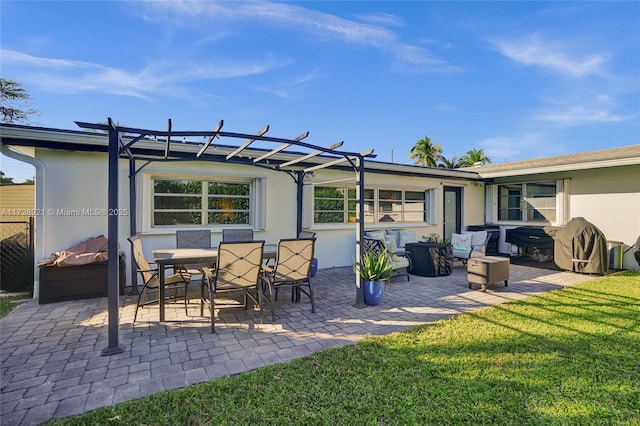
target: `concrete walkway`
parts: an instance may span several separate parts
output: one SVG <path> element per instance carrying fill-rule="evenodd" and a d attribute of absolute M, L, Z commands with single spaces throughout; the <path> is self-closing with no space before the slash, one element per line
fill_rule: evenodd
<path fill-rule="evenodd" d="M 132 324 L 136 300 L 131 296 L 122 298 L 119 339 L 126 351 L 112 356 L 100 356 L 101 352 L 108 344 L 107 298 L 39 305 L 36 299 L 25 303 L 0 321 L 0 425 L 35 425 L 48 419 L 69 416 L 166 390 L 178 388 L 305 356 L 315 351 L 356 342 L 366 336 L 383 335 L 426 323 L 594 279 L 590 276 L 511 265 L 509 287 L 497 283 L 484 294 L 476 287 L 469 291 L 464 270 L 458 265 L 451 276 L 432 278 L 411 276 L 411 282 L 395 279 L 380 306 L 355 308 L 355 279 L 350 267 L 320 270 L 314 281 L 317 314 L 313 314 L 305 298 L 301 304 L 290 304 L 285 290 L 279 297 L 276 322 L 266 314 L 264 324 L 260 326 L 258 312 L 253 310 L 231 309 L 221 311 L 216 334 L 211 334 L 208 319 L 199 317 L 199 300 L 191 300 L 189 316 L 181 304 L 167 304 L 166 323 L 159 324 L 157 305 L 141 308 L 137 322 Z"/>

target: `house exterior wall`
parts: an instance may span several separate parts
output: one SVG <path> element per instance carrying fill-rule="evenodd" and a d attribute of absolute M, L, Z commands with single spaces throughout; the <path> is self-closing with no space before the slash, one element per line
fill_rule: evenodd
<path fill-rule="evenodd" d="M 46 212 L 36 224 L 36 261 L 47 259 L 52 253 L 63 250 L 85 239 L 108 233 L 108 170 L 107 153 L 73 152 L 38 148 L 35 155 L 42 164 L 42 176 L 35 181 L 43 195 L 40 208 Z M 260 179 L 266 186 L 256 208 L 263 215 L 261 224 L 254 229 L 255 238 L 274 244 L 281 238 L 293 238 L 296 233 L 296 184 L 289 174 L 252 166 L 233 164 L 188 161 L 190 162 L 154 162 L 143 168 L 137 175 L 137 230 L 143 239 L 145 255 L 151 258 L 153 249 L 175 247 L 175 227 L 157 228 L 150 227 L 152 192 L 152 177 L 190 178 L 237 177 Z M 418 239 L 431 233 L 442 234 L 442 186 L 463 186 L 464 223 L 469 224 L 484 223 L 482 209 L 484 186 L 458 180 L 407 176 L 383 173 L 365 173 L 365 187 L 430 191 L 429 208 L 432 212 L 430 223 L 393 223 L 367 224 L 366 229 L 390 229 L 407 228 L 416 232 Z M 317 225 L 306 228 L 317 233 L 316 254 L 320 268 L 351 266 L 355 252 L 356 223 L 343 224 Z M 131 270 L 130 247 L 127 239 L 130 235 L 130 220 L 128 160 L 119 161 L 119 246 L 127 255 L 127 285 L 131 285 Z M 306 184 L 339 185 L 355 185 L 355 172 L 323 169 L 305 180 Z M 223 226 L 211 226 L 213 247 L 221 240 Z M 304 204 L 312 209 L 313 201 L 312 196 L 305 199 Z M 36 269 L 36 296 L 39 278 Z"/>
<path fill-rule="evenodd" d="M 573 172 L 569 184 L 569 210 L 571 217 L 582 217 L 596 226 L 602 231 L 608 240 L 615 241 L 620 241 L 624 243 L 624 250 L 628 250 L 640 235 L 640 166 L 626 166 L 604 169 L 586 170 Z M 629 269 L 640 269 L 630 249 L 623 256 L 623 267 Z"/>
<path fill-rule="evenodd" d="M 574 217 L 582 217 L 596 226 L 603 232 L 607 240 L 623 242 L 625 251 L 633 245 L 640 234 L 640 165 L 616 166 L 615 167 L 599 168 L 533 175 L 498 178 L 494 180 L 495 184 L 518 182 L 522 183 L 549 180 L 557 180 L 563 182 L 562 193 L 558 200 L 564 204 L 558 206 L 558 223 L 549 224 L 561 226 Z M 496 222 L 500 225 L 501 233 L 499 249 L 503 253 L 509 253 L 509 244 L 505 243 L 506 229 L 522 226 L 535 226 L 541 224 L 513 223 L 504 223 Z M 628 269 L 639 269 L 632 252 L 628 250 L 623 256 L 623 268 Z M 495 198 L 492 203 L 487 205 L 487 209 L 495 209 Z"/>
<path fill-rule="evenodd" d="M 506 254 L 505 230 L 511 227 L 536 224 L 524 222 L 497 222 L 496 217 L 495 185 L 503 183 L 525 183 L 554 180 L 557 184 L 557 215 L 553 225 L 562 226 L 573 217 L 583 217 L 600 228 L 609 240 L 622 241 L 627 251 L 640 234 L 640 166 L 636 151 L 627 149 L 626 157 L 600 161 L 594 156 L 589 164 L 573 163 L 567 168 L 556 166 L 546 169 L 527 163 L 528 168 L 504 170 L 479 169 L 458 171 L 420 168 L 413 166 L 365 161 L 365 189 L 425 191 L 428 208 L 425 222 L 390 222 L 365 224 L 365 229 L 411 229 L 420 239 L 430 234 L 443 235 L 444 187 L 460 187 L 462 191 L 462 228 L 494 222 L 501 227 L 500 251 Z M 19 140 L 20 159 L 36 167 L 35 211 L 42 212 L 35 217 L 35 261 L 47 259 L 50 255 L 91 237 L 108 233 L 108 154 L 83 150 L 104 148 L 105 135 L 59 130 L 9 126 L 1 134 L 3 154 L 9 152 L 4 140 Z M 151 226 L 152 178 L 157 177 L 195 178 L 205 180 L 244 178 L 254 183 L 253 211 L 258 214 L 254 224 L 254 236 L 269 243 L 295 236 L 297 215 L 297 188 L 293 178 L 285 173 L 251 165 L 191 161 L 177 162 L 155 162 L 142 166 L 145 161 L 138 161 L 137 166 L 143 168 L 137 176 L 137 233 L 143 237 L 146 256 L 151 257 L 152 249 L 175 246 L 175 227 L 160 228 Z M 303 228 L 317 233 L 316 255 L 320 268 L 351 266 L 355 253 L 356 223 L 326 224 L 313 224 L 313 185 L 336 186 L 355 188 L 357 174 L 343 164 L 342 169 L 316 169 L 313 174 L 306 177 L 303 195 Z M 121 159 L 119 166 L 119 225 L 118 242 L 121 250 L 129 254 L 130 217 L 129 194 L 129 160 Z M 213 247 L 221 240 L 222 226 L 210 226 Z M 629 250 L 624 257 L 624 268 L 639 269 Z M 38 273 L 36 269 L 36 298 L 38 293 Z M 128 286 L 132 277 L 130 269 L 127 275 Z M 483 179 L 492 179 L 492 184 L 485 184 Z M 60 145 L 64 150 L 51 149 Z"/>

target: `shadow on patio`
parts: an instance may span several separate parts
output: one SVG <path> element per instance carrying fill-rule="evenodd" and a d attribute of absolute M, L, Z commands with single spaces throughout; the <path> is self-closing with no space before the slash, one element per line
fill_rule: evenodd
<path fill-rule="evenodd" d="M 272 322 L 270 314 L 265 315 L 264 325 L 259 323 L 259 313 L 253 309 L 223 309 L 216 323 L 217 334 L 210 334 L 209 319 L 200 317 L 199 299 L 191 299 L 188 317 L 182 303 L 167 304 L 166 323 L 158 323 L 158 305 L 141 308 L 136 323 L 132 324 L 136 297 L 126 296 L 120 314 L 120 343 L 126 348 L 123 353 L 103 357 L 99 354 L 107 345 L 107 298 L 39 305 L 37 300 L 29 301 L 0 321 L 2 378 L 0 420 L 3 425 L 35 424 L 53 417 L 64 417 L 151 394 L 217 378 L 304 356 L 318 350 L 356 342 L 366 336 L 382 335 L 467 312 L 590 280 L 596 277 L 511 265 L 509 288 L 497 283 L 485 293 L 468 287 L 465 270 L 458 265 L 451 276 L 433 278 L 412 276 L 410 282 L 394 280 L 381 305 L 362 308 L 355 308 L 355 277 L 350 267 L 320 270 L 313 281 L 316 294 L 316 314 L 311 313 L 310 304 L 303 297 L 302 304 L 291 303 L 285 291 L 278 300 L 276 321 Z M 192 290 L 199 289 L 199 283 L 192 282 Z"/>

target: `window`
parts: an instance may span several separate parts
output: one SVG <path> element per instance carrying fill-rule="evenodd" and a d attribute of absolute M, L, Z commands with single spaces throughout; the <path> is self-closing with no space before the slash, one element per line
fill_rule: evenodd
<path fill-rule="evenodd" d="M 497 189 L 498 193 L 498 220 L 503 221 L 516 221 L 535 222 L 556 223 L 556 182 L 534 182 L 536 183 L 498 185 Z"/>
<path fill-rule="evenodd" d="M 363 194 L 364 210 L 364 223 L 407 222 L 425 222 L 427 207 L 425 191 L 412 191 L 379 189 L 365 189 Z M 356 192 L 355 188 L 326 187 L 316 186 L 314 190 L 314 223 L 319 224 L 355 222 L 357 210 Z"/>
<path fill-rule="evenodd" d="M 152 226 L 208 225 L 227 224 L 251 225 L 251 206 L 252 184 L 248 182 L 227 182 L 204 180 L 153 179 L 153 195 Z"/>

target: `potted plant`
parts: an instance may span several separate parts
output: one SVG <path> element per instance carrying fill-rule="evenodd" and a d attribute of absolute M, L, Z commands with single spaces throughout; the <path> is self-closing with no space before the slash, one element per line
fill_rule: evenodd
<path fill-rule="evenodd" d="M 389 256 L 386 250 L 379 253 L 373 251 L 369 251 L 363 254 L 360 259 L 360 263 L 353 263 L 353 270 L 360 275 L 364 289 L 364 300 L 367 305 L 378 305 L 381 301 L 384 295 L 385 286 L 388 286 L 389 279 L 394 275 L 393 267 Z"/>

